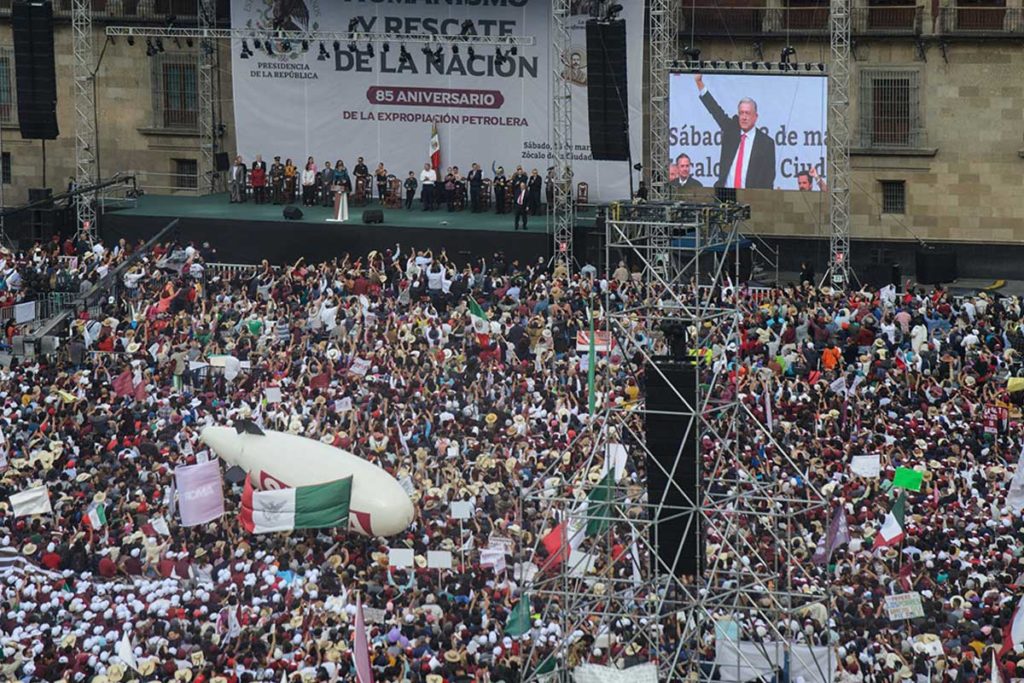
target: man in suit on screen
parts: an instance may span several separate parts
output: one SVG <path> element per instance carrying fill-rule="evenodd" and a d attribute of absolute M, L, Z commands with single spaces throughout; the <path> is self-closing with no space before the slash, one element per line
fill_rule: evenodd
<path fill-rule="evenodd" d="M 714 187 L 768 189 L 773 188 L 776 173 L 775 144 L 771 137 L 755 129 L 758 116 L 757 103 L 747 96 L 739 100 L 736 116 L 729 117 L 704 85 L 701 74 L 696 74 L 695 79 L 701 101 L 721 129 L 722 137 L 719 175 Z"/>

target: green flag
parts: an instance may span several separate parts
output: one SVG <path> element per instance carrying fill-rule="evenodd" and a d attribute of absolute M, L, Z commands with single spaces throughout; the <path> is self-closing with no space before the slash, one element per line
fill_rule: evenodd
<path fill-rule="evenodd" d="M 593 314 L 588 307 L 589 329 L 588 360 L 588 399 L 589 413 L 592 418 L 596 409 L 595 379 L 596 359 L 595 336 Z"/>
<path fill-rule="evenodd" d="M 922 486 L 923 478 L 924 473 L 910 468 L 898 467 L 893 480 L 893 486 L 897 488 L 902 488 L 913 491 L 920 491 Z"/>
<path fill-rule="evenodd" d="M 531 629 L 532 621 L 530 610 L 530 601 L 528 595 L 524 594 L 509 615 L 505 628 L 505 635 L 512 637 L 517 637 L 526 633 Z"/>
<path fill-rule="evenodd" d="M 586 529 L 586 537 L 600 535 L 606 531 L 610 525 L 611 507 L 610 502 L 614 485 L 614 467 L 608 471 L 603 479 L 589 494 L 587 500 L 587 507 L 588 519 Z"/>
<path fill-rule="evenodd" d="M 550 655 L 540 663 L 535 671 L 536 675 L 541 675 L 551 673 L 556 669 L 557 663 L 556 659 L 554 655 Z"/>

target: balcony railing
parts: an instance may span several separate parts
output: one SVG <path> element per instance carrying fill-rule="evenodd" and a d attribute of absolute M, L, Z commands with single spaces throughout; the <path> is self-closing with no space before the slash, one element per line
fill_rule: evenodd
<path fill-rule="evenodd" d="M 1024 35 L 1024 8 L 990 7 L 971 7 L 952 7 L 940 8 L 939 23 L 941 33 L 949 35 L 963 35 L 979 37 L 1019 36 Z"/>
<path fill-rule="evenodd" d="M 829 11 L 827 7 L 785 8 L 708 6 L 684 7 L 682 14 L 681 33 L 688 34 L 692 31 L 695 35 L 708 37 L 809 36 L 827 36 L 829 31 Z M 909 5 L 903 6 L 869 7 L 855 8 L 852 12 L 852 30 L 855 35 L 915 35 L 921 32 L 922 7 Z"/>
<path fill-rule="evenodd" d="M 922 25 L 922 7 L 912 5 L 900 6 L 860 7 L 851 9 L 852 31 L 854 35 L 879 36 L 917 35 L 921 33 Z"/>
<path fill-rule="evenodd" d="M 97 21 L 127 23 L 156 23 L 165 24 L 170 17 L 174 17 L 174 25 L 181 27 L 195 26 L 197 21 L 197 0 L 92 0 L 93 19 Z M 72 4 L 72 0 L 53 0 L 53 9 L 55 20 L 70 20 Z M 218 25 L 225 26 L 230 22 L 229 0 L 217 0 L 216 18 Z M 0 17 L 9 17 L 13 0 L 0 0 Z"/>

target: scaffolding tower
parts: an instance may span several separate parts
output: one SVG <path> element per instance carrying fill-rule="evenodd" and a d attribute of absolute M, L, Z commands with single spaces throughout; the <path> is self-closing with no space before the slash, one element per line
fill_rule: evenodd
<path fill-rule="evenodd" d="M 831 62 L 829 71 L 828 116 L 829 143 L 828 152 L 828 175 L 830 206 L 830 254 L 828 270 L 832 286 L 844 290 L 849 284 L 851 272 L 850 263 L 850 126 L 848 121 L 851 47 L 851 25 L 850 0 L 830 0 L 830 44 Z"/>
<path fill-rule="evenodd" d="M 95 113 L 95 91 L 96 63 L 94 50 L 91 0 L 72 0 L 73 65 L 75 128 L 75 182 L 77 187 L 91 187 L 97 182 L 97 137 Z M 77 236 L 91 243 L 96 237 L 95 192 L 81 194 L 76 201 Z"/>
<path fill-rule="evenodd" d="M 677 59 L 680 3 L 669 0 L 648 0 L 648 37 L 649 43 L 648 96 L 648 173 L 650 198 L 655 199 L 667 199 L 667 179 L 666 167 L 669 157 L 668 133 L 669 129 L 669 65 Z"/>
<path fill-rule="evenodd" d="M 743 309 L 738 297 L 740 229 L 750 208 L 733 204 L 657 204 L 608 208 L 606 225 L 607 263 L 631 262 L 645 292 L 625 305 L 611 292 L 606 296 L 598 327 L 614 340 L 596 370 L 596 391 L 600 405 L 565 463 L 541 475 L 523 493 L 523 518 L 548 520 L 536 532 L 537 540 L 564 523 L 557 563 L 538 558 L 539 571 L 520 572 L 533 608 L 545 622 L 557 622 L 562 636 L 553 654 L 542 654 L 535 636 L 523 667 L 526 681 L 569 671 L 602 650 L 624 652 L 619 666 L 654 661 L 660 680 L 729 681 L 765 661 L 782 662 L 801 633 L 791 625 L 810 612 L 819 619 L 829 600 L 827 575 L 798 557 L 806 542 L 794 531 L 811 516 L 827 516 L 828 503 L 813 485 L 793 486 L 790 477 L 760 478 L 746 448 L 761 449 L 794 476 L 802 471 L 739 394 L 725 354 L 740 338 Z M 635 401 L 623 395 L 616 355 L 636 361 L 636 383 L 644 388 L 656 374 L 679 401 L 673 411 L 649 408 L 644 390 Z M 646 426 L 652 414 L 671 417 L 678 426 L 678 450 L 650 441 Z M 691 558 L 658 545 L 658 529 L 679 524 Z M 628 473 L 609 487 L 605 476 L 625 454 Z M 658 499 L 652 499 L 645 484 L 652 475 L 668 483 Z M 804 664 L 827 674 L 833 665 L 827 652 Z M 670 363 L 690 368 L 690 373 L 667 372 Z"/>
<path fill-rule="evenodd" d="M 551 211 L 554 262 L 571 272 L 574 266 L 573 245 L 573 230 L 575 219 L 575 211 L 572 199 L 573 168 L 572 159 L 573 152 L 572 133 L 573 122 L 572 109 L 572 87 L 568 72 L 569 65 L 568 60 L 571 44 L 569 21 L 570 15 L 570 0 L 552 0 L 551 41 L 551 62 L 553 69 L 551 80 L 551 130 L 552 166 L 553 204 Z"/>
<path fill-rule="evenodd" d="M 215 167 L 216 133 L 215 117 L 217 97 L 215 91 L 218 44 L 204 32 L 216 26 L 216 0 L 198 0 L 197 25 L 203 33 L 198 43 L 198 67 L 197 71 L 198 101 L 198 115 L 200 139 L 200 157 L 197 172 L 200 191 L 212 194 L 216 191 L 217 172 Z"/>

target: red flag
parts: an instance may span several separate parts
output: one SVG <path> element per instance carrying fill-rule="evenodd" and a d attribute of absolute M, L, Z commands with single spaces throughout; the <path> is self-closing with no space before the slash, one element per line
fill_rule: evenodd
<path fill-rule="evenodd" d="M 372 671 L 363 610 L 360 597 L 357 603 L 357 610 L 355 622 L 354 655 L 357 677 L 357 683 L 373 683 L 373 675 Z"/>
<path fill-rule="evenodd" d="M 547 552 L 548 556 L 540 568 L 541 571 L 550 568 L 556 567 L 569 557 L 570 548 L 567 537 L 567 522 L 561 522 L 541 539 L 541 543 Z"/>
<path fill-rule="evenodd" d="M 129 396 L 134 394 L 133 375 L 131 369 L 126 369 L 112 381 L 112 387 L 115 394 L 119 396 Z"/>

